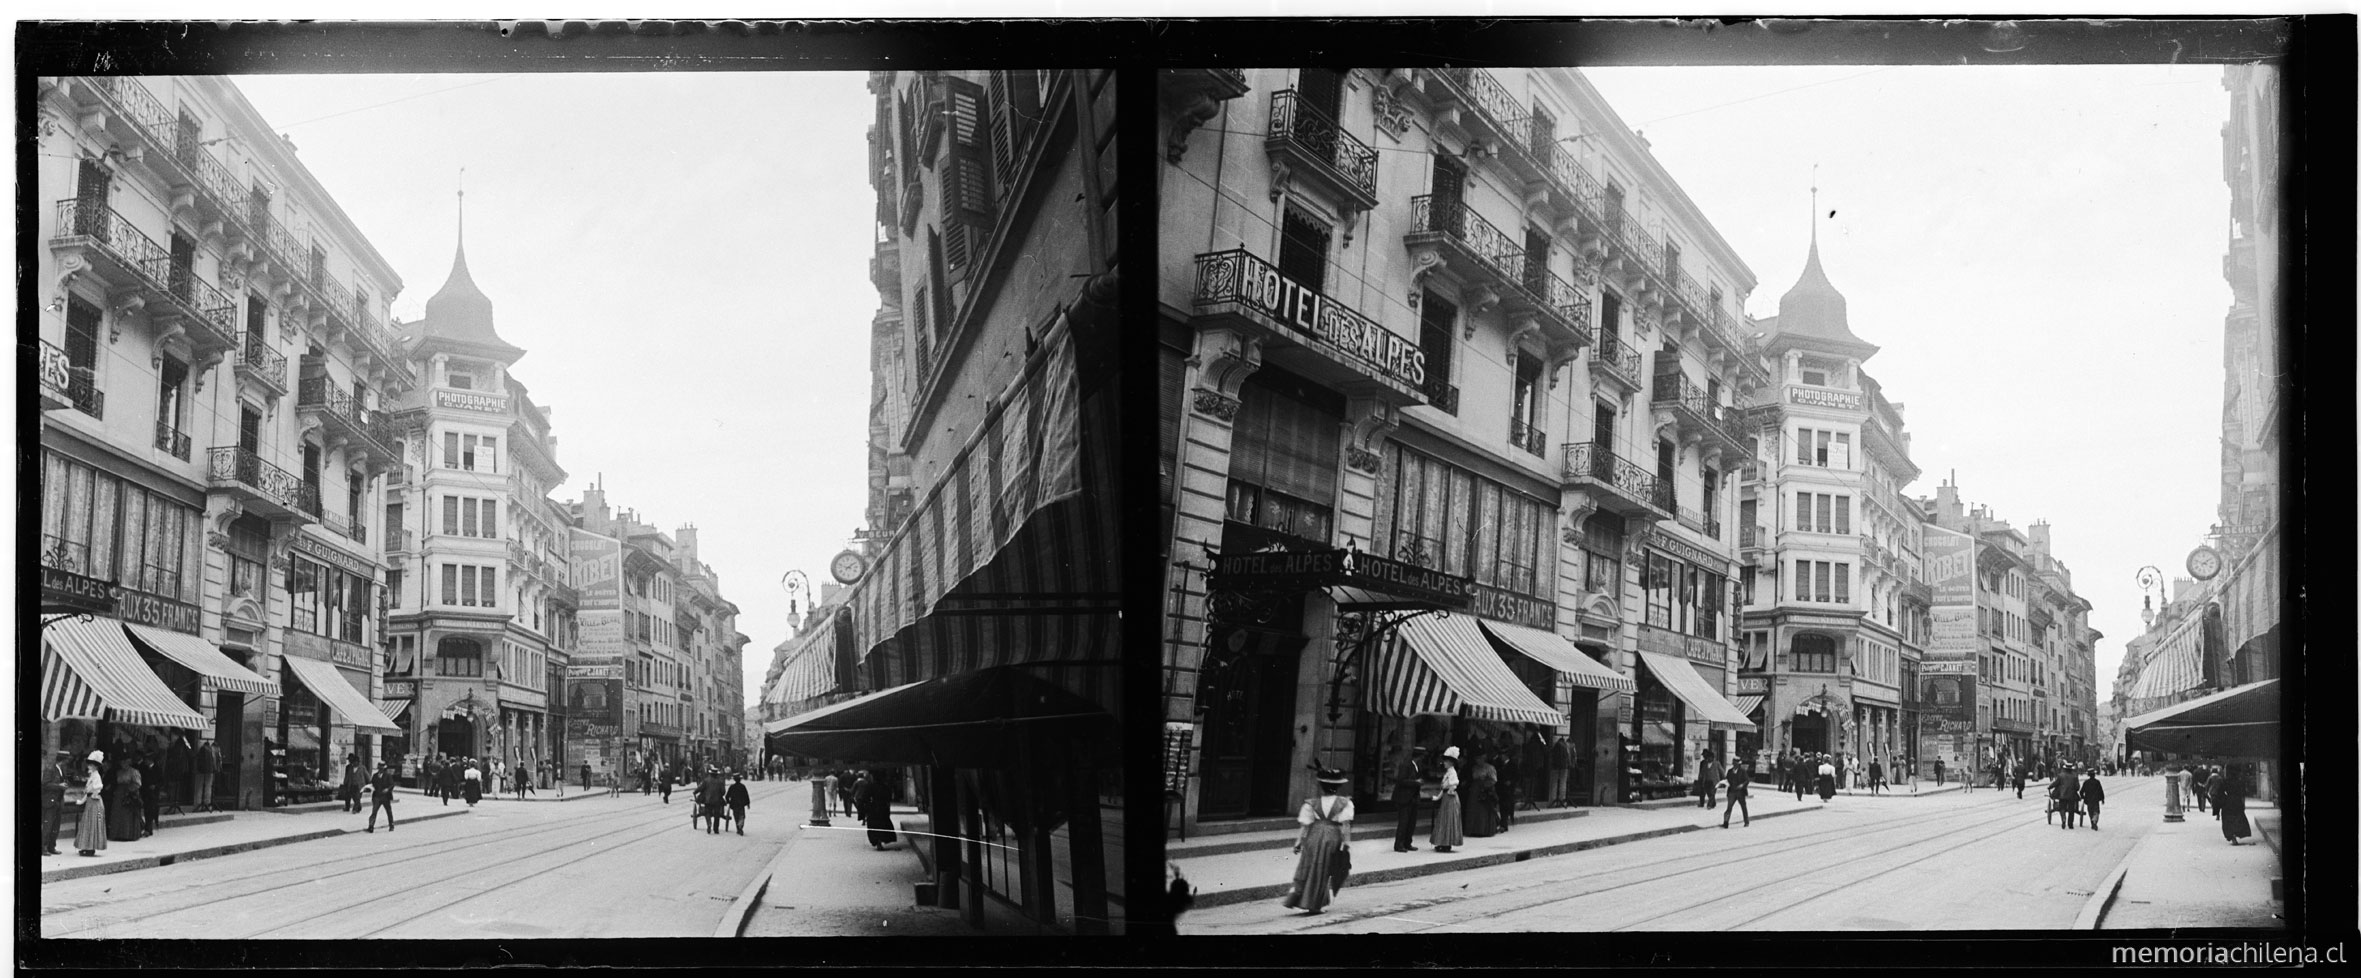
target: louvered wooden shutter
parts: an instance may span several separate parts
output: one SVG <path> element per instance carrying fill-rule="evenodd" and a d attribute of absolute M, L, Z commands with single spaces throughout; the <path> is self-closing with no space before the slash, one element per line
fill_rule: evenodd
<path fill-rule="evenodd" d="M 950 143 L 942 176 L 942 192 L 945 256 L 954 280 L 962 279 L 978 257 L 983 236 L 990 229 L 993 203 L 988 156 L 984 88 L 965 79 L 946 78 L 946 104 L 949 115 Z"/>
<path fill-rule="evenodd" d="M 1038 72 L 1026 71 L 995 71 L 990 74 L 991 138 L 998 192 L 1003 195 L 1010 193 L 1017 183 L 1016 170 L 1022 159 L 1023 148 L 1041 112 Z"/>

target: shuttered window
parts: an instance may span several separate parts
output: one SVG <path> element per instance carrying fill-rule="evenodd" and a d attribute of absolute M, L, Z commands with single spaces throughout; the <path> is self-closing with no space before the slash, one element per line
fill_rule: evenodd
<path fill-rule="evenodd" d="M 1277 385 L 1258 383 L 1259 375 L 1249 378 L 1241 393 L 1242 408 L 1234 436 L 1230 477 L 1327 507 L 1333 507 L 1337 482 L 1336 471 L 1341 449 L 1341 411 L 1325 409 Z"/>
<path fill-rule="evenodd" d="M 977 259 L 992 223 L 993 198 L 984 88 L 972 82 L 946 78 L 950 139 L 947 165 L 942 172 L 942 187 L 945 257 L 954 279 L 962 278 Z"/>
<path fill-rule="evenodd" d="M 1042 114 L 1040 73 L 1030 70 L 1018 71 L 993 71 L 990 75 L 991 145 L 998 195 L 1006 197 L 1018 183 L 1016 170 L 1022 162 L 1024 147 Z"/>

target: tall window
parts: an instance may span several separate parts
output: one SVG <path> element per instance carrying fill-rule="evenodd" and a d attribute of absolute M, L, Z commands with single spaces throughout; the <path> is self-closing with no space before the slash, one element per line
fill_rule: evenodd
<path fill-rule="evenodd" d="M 1285 211 L 1282 223 L 1278 265 L 1280 272 L 1313 291 L 1324 291 L 1331 232 L 1326 225 L 1304 216 L 1291 206 Z"/>
<path fill-rule="evenodd" d="M 1674 593 L 1678 585 L 1677 571 L 1681 564 L 1664 554 L 1651 551 L 1644 557 L 1643 572 L 1643 586 L 1646 596 L 1646 624 L 1656 627 L 1669 629 L 1674 627 Z"/>
<path fill-rule="evenodd" d="M 227 551 L 230 561 L 230 589 L 232 594 L 261 600 L 269 543 L 269 523 L 262 518 L 249 514 L 240 517 L 231 524 Z"/>
<path fill-rule="evenodd" d="M 1341 407 L 1333 394 L 1267 369 L 1248 378 L 1241 395 L 1241 408 L 1234 432 L 1230 470 L 1228 518 L 1323 543 L 1331 538 L 1341 444 Z"/>
<path fill-rule="evenodd" d="M 178 431 L 185 427 L 186 396 L 189 365 L 184 361 L 166 354 L 162 359 L 162 366 L 159 372 L 157 404 L 157 417 L 159 425 Z"/>
<path fill-rule="evenodd" d="M 1622 600 L 1620 559 L 1624 549 L 1625 534 L 1622 517 L 1595 512 L 1584 521 L 1581 548 L 1584 555 L 1584 587 L 1586 591 L 1605 594 L 1618 603 Z"/>
<path fill-rule="evenodd" d="M 1542 455 L 1545 449 L 1540 425 L 1543 365 L 1539 359 L 1519 349 L 1516 354 L 1515 379 L 1511 418 L 1511 441 L 1533 455 Z"/>
<path fill-rule="evenodd" d="M 1391 498 L 1388 527 L 1381 527 L 1381 536 L 1390 528 L 1386 555 L 1417 560 L 1446 573 L 1471 576 L 1478 582 L 1539 598 L 1547 593 L 1541 562 L 1543 533 L 1554 524 L 1554 510 L 1539 500 L 1458 467 L 1409 449 L 1397 449 L 1397 466 L 1388 493 Z"/>
<path fill-rule="evenodd" d="M 437 674 L 442 676 L 465 677 L 481 677 L 484 673 L 484 658 L 481 644 L 474 640 L 465 638 L 445 637 L 438 642 L 436 652 Z"/>
<path fill-rule="evenodd" d="M 1599 323 L 1600 347 L 1599 354 L 1609 356 L 1617 355 L 1620 349 L 1619 336 L 1621 320 L 1621 300 L 1615 293 L 1602 289 L 1600 293 L 1600 319 Z"/>
<path fill-rule="evenodd" d="M 290 559 L 287 586 L 290 598 L 290 627 L 293 631 L 310 634 L 318 633 L 322 605 L 323 567 L 311 561 L 299 557 Z"/>
<path fill-rule="evenodd" d="M 1420 298 L 1421 337 L 1420 344 L 1424 359 L 1428 397 L 1434 406 L 1453 414 L 1457 412 L 1456 399 L 1441 395 L 1450 385 L 1454 336 L 1458 315 L 1457 305 L 1430 291 L 1424 291 Z"/>
<path fill-rule="evenodd" d="M 446 431 L 444 435 L 444 466 L 449 468 L 489 473 L 498 472 L 497 458 L 498 436 L 467 434 Z"/>

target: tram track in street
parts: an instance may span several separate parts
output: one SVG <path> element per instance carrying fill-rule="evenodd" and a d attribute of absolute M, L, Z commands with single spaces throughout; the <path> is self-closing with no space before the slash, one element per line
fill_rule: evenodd
<path fill-rule="evenodd" d="M 1739 844 L 1714 851 L 1676 856 L 1652 865 L 1600 871 L 1595 878 L 1611 879 L 1628 873 L 1644 875 L 1570 894 L 1556 893 L 1546 899 L 1486 911 L 1482 917 L 1500 917 L 1693 874 L 1726 869 L 1735 864 L 1763 859 L 1794 856 L 1799 850 L 1836 841 L 1856 842 L 1868 836 L 1906 830 L 1922 831 L 1955 820 L 1962 820 L 1956 829 L 1972 830 L 1983 826 L 2021 818 L 2024 813 L 2012 805 L 1996 816 L 1980 805 L 1971 809 L 1907 815 L 1875 826 L 1844 826 L 1807 832 L 1797 836 Z M 1359 921 L 1382 918 L 1418 922 L 1401 914 L 1461 902 L 1466 897 L 1451 897 L 1396 904 L 1360 913 L 1339 915 L 1315 928 L 1322 930 L 1351 925 Z M 1569 880 L 1555 878 L 1494 890 L 1485 895 L 1495 897 L 1525 890 L 1563 886 Z M 1465 921 L 1439 922 L 1399 933 L 1416 933 L 1459 925 Z M 1697 864 L 1667 872 L 1665 867 L 1686 862 Z M 1916 839 L 1897 848 L 1923 843 L 1926 839 Z"/>
<path fill-rule="evenodd" d="M 258 937 L 352 909 L 477 875 L 485 868 L 521 862 L 665 824 L 677 826 L 687 809 L 666 807 L 660 817 L 633 819 L 620 827 L 582 837 L 569 832 L 612 817 L 612 811 L 563 816 L 554 821 L 494 829 L 431 851 L 395 850 L 364 856 L 325 872 L 318 866 L 294 866 L 252 873 L 204 883 L 193 900 L 170 900 L 188 893 L 176 891 L 106 906 L 118 912 L 103 920 L 67 930 L 54 930 L 45 922 L 44 937 L 69 937 L 134 921 L 151 921 L 200 910 L 218 913 L 222 906 L 244 899 L 282 897 L 290 887 L 377 879 L 394 866 L 415 867 L 425 862 L 531 837 L 565 836 L 564 840 L 523 853 L 469 863 L 458 872 L 423 880 L 407 881 L 404 893 L 384 894 L 346 903 L 245 936 Z M 153 902 L 169 900 L 176 905 L 151 910 Z M 51 913 L 69 913 L 82 907 L 63 907 Z M 653 838 L 661 832 L 644 832 L 643 838 Z M 225 894 L 223 886 L 236 888 Z"/>

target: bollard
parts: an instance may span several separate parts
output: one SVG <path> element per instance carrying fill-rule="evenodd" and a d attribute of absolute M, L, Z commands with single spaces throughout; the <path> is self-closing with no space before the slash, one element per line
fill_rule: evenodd
<path fill-rule="evenodd" d="M 2164 822 L 2177 823 L 2185 821 L 2181 796 L 2181 771 L 2167 770 L 2163 781 L 2165 801 Z"/>
<path fill-rule="evenodd" d="M 834 777 L 812 781 L 812 816 L 809 825 L 825 827 L 830 826 L 831 800 L 831 789 Z"/>

